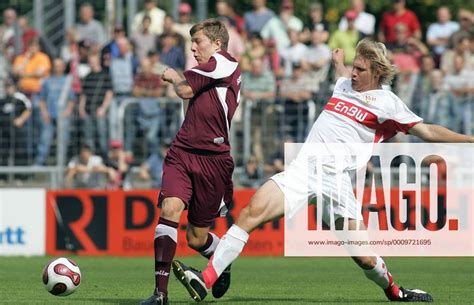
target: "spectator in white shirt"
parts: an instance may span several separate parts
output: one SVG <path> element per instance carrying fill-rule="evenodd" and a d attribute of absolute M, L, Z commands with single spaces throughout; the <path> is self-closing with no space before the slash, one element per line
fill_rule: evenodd
<path fill-rule="evenodd" d="M 150 31 L 151 32 L 158 35 L 162 34 L 163 28 L 164 19 L 166 15 L 165 11 L 164 11 L 157 7 L 154 0 L 145 0 L 144 4 L 145 8 L 144 10 L 136 14 L 133 20 L 132 27 L 132 32 L 137 32 L 141 30 L 143 18 L 146 15 L 150 16 L 151 20 Z"/>
<path fill-rule="evenodd" d="M 437 56 L 439 58 L 444 51 L 448 45 L 450 36 L 455 32 L 459 30 L 460 26 L 457 22 L 451 21 L 451 14 L 448 7 L 444 6 L 438 8 L 437 15 L 437 22 L 430 25 L 427 30 L 426 39 L 429 46 L 432 47 L 434 52 Z"/>

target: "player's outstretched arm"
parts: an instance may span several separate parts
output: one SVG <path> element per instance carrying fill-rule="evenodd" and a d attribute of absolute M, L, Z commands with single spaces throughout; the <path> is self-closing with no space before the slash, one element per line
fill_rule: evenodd
<path fill-rule="evenodd" d="M 173 86 L 176 93 L 180 98 L 185 99 L 189 99 L 193 97 L 193 91 L 191 87 L 185 79 L 177 73 L 174 69 L 170 68 L 166 68 L 168 69 L 165 69 L 162 75 L 162 79 L 165 81 L 169 82 L 174 85 Z"/>
<path fill-rule="evenodd" d="M 457 133 L 439 125 L 432 124 L 418 123 L 409 129 L 409 133 L 418 137 L 423 140 L 427 142 L 447 142 L 452 143 L 456 142 L 463 143 L 474 143 L 474 137 L 461 134 Z"/>
<path fill-rule="evenodd" d="M 336 79 L 341 77 L 345 77 L 350 78 L 351 74 L 344 64 L 344 52 L 341 48 L 337 48 L 332 51 L 332 61 L 335 68 L 336 74 Z"/>

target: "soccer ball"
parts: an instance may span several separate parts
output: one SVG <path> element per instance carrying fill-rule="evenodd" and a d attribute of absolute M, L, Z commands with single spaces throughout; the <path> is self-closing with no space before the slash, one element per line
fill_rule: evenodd
<path fill-rule="evenodd" d="M 61 257 L 54 260 L 47 264 L 43 270 L 42 279 L 46 289 L 52 294 L 58 296 L 66 296 L 71 294 L 77 289 L 80 284 L 81 280 L 81 274 L 80 270 L 78 266 L 73 260 L 66 258 Z"/>

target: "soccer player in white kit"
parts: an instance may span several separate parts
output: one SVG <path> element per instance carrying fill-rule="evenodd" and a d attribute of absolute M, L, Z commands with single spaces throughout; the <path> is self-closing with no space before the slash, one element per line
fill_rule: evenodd
<path fill-rule="evenodd" d="M 381 89 L 383 84 L 389 84 L 397 72 L 387 57 L 385 44 L 364 39 L 358 43 L 352 71 L 348 71 L 343 63 L 344 55 L 341 49 L 333 49 L 333 63 L 338 77 L 333 95 L 314 124 L 305 143 L 377 143 L 391 138 L 398 132 L 409 133 L 429 142 L 474 142 L 474 137 L 459 134 L 438 125 L 425 124 L 420 117 L 411 112 L 405 104 L 391 91 Z M 223 236 L 205 270 L 199 272 L 178 261 L 173 261 L 173 271 L 195 301 L 200 301 L 205 298 L 209 290 L 220 275 L 240 254 L 248 239 L 251 232 L 260 225 L 283 216 L 285 211 L 284 181 L 289 181 L 293 179 L 282 179 L 287 175 L 297 178 L 295 168 L 291 166 L 287 170 L 274 176 L 259 188 L 245 208 L 241 212 L 236 222 Z M 352 256 L 353 259 L 369 279 L 383 289 L 388 299 L 392 301 L 417 302 L 432 302 L 433 298 L 426 292 L 416 289 L 403 289 L 395 283 L 382 258 L 375 254 L 374 256 Z M 360 208 L 347 206 L 342 209 L 333 211 L 336 228 L 344 226 L 344 219 L 348 218 L 349 229 L 360 228 Z M 302 191 L 308 194 L 306 188 Z M 351 199 L 347 203 L 351 206 Z"/>

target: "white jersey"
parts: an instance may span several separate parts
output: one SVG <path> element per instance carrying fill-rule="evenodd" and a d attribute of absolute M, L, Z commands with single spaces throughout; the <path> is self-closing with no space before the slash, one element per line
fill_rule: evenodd
<path fill-rule="evenodd" d="M 408 133 L 408 130 L 416 124 L 423 120 L 411 111 L 395 94 L 390 91 L 381 89 L 368 91 L 361 93 L 353 90 L 351 86 L 351 80 L 347 78 L 339 78 L 337 82 L 332 96 L 326 105 L 323 111 L 314 124 L 307 138 L 306 142 L 313 143 L 376 143 L 388 140 L 398 132 Z"/>
<path fill-rule="evenodd" d="M 398 132 L 408 133 L 408 129 L 423 120 L 415 114 L 391 91 L 380 89 L 367 91 L 362 93 L 352 90 L 351 80 L 347 78 L 339 78 L 337 82 L 332 96 L 314 124 L 307 138 L 305 143 L 348 144 L 343 146 L 346 155 L 355 157 L 346 159 L 345 169 L 350 170 L 357 169 L 355 156 L 361 156 L 360 146 L 351 146 L 350 143 L 378 143 L 390 139 Z M 335 155 L 335 149 L 339 151 L 341 146 L 332 148 L 328 147 L 328 155 Z M 366 154 L 367 162 L 370 157 L 370 150 Z"/>
<path fill-rule="evenodd" d="M 313 125 L 304 145 L 295 160 L 282 172 L 270 178 L 278 185 L 285 195 L 287 203 L 286 209 L 290 216 L 294 215 L 301 207 L 308 204 L 308 197 L 322 195 L 323 220 L 328 224 L 332 218 L 335 220 L 341 217 L 361 219 L 360 208 L 352 190 L 350 172 L 368 161 L 372 152 L 371 145 L 358 145 L 366 143 L 378 143 L 391 138 L 399 131 L 407 133 L 409 129 L 422 119 L 409 110 L 407 106 L 394 94 L 387 90 L 372 90 L 360 93 L 352 89 L 351 80 L 347 78 L 340 78 L 337 82 L 332 96 L 326 105 L 323 111 Z M 307 157 L 315 154 L 322 157 L 322 172 L 318 176 L 317 161 Z M 327 159 L 337 155 L 343 155 L 342 167 Z M 314 147 L 313 143 L 320 143 L 324 145 L 317 145 L 317 152 L 312 151 Z M 337 168 L 342 169 L 342 175 L 338 174 Z"/>

